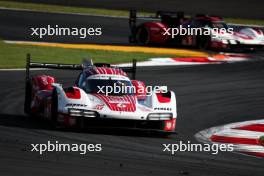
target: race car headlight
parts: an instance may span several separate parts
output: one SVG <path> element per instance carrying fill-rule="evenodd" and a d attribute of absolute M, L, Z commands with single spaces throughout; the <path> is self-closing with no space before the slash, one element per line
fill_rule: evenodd
<path fill-rule="evenodd" d="M 229 40 L 230 44 L 237 44 L 236 40 Z"/>
<path fill-rule="evenodd" d="M 69 115 L 72 116 L 81 116 L 81 110 L 77 109 L 68 109 Z"/>
<path fill-rule="evenodd" d="M 171 120 L 172 118 L 172 113 L 153 113 L 149 114 L 147 118 L 149 119 L 147 120 Z"/>
<path fill-rule="evenodd" d="M 222 42 L 224 44 L 228 44 L 228 40 L 223 39 Z"/>
<path fill-rule="evenodd" d="M 86 117 L 92 117 L 92 118 L 97 116 L 96 112 L 92 111 L 83 111 L 83 116 Z"/>
<path fill-rule="evenodd" d="M 93 111 L 86 110 L 80 109 L 68 109 L 69 115 L 72 116 L 78 116 L 89 117 L 93 118 L 97 116 L 97 113 Z"/>
<path fill-rule="evenodd" d="M 222 41 L 222 40 L 219 36 L 215 35 L 213 35 L 212 38 L 213 41 Z"/>

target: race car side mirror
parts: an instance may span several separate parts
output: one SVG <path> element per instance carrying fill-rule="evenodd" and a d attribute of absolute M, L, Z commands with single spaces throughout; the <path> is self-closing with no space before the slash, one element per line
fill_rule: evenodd
<path fill-rule="evenodd" d="M 138 100 L 145 100 L 146 98 L 147 91 L 146 88 L 145 84 L 141 81 L 135 80 L 131 80 L 132 84 L 134 88 L 134 92 Z"/>

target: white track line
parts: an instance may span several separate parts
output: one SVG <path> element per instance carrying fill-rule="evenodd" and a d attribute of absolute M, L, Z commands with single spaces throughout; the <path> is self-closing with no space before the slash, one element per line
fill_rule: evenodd
<path fill-rule="evenodd" d="M 249 138 L 253 139 L 257 139 L 262 136 L 264 135 L 264 132 L 251 131 L 239 129 L 229 129 L 221 131 L 220 131 L 213 134 L 214 135 L 220 136 L 231 137 L 236 137 L 241 138 L 245 137 L 251 139 Z"/>
<path fill-rule="evenodd" d="M 242 144 L 236 145 L 235 143 L 234 148 L 235 150 L 241 152 L 253 152 L 264 153 L 264 148 L 263 146 L 255 145 L 248 145 Z"/>
<path fill-rule="evenodd" d="M 173 66 L 190 65 L 198 65 L 207 64 L 209 63 L 195 62 L 179 62 L 175 61 L 171 58 L 152 58 L 148 61 L 138 62 L 137 65 L 138 67 L 142 67 L 157 66 Z M 132 66 L 132 64 L 130 63 L 126 63 L 117 65 L 118 66 L 125 67 Z"/>

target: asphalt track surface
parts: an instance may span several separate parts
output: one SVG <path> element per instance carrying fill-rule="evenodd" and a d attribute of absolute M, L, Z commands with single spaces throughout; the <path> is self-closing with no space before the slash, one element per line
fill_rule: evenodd
<path fill-rule="evenodd" d="M 0 113 L 0 175 L 10 176 L 19 175 L 120 175 L 170 175 L 233 176 L 263 175 L 263 169 L 264 160 L 234 153 L 224 152 L 215 155 L 205 152 L 178 152 L 173 157 L 170 153 L 162 152 L 162 143 L 177 143 L 181 140 L 185 143 L 189 140 L 195 143 L 194 134 L 199 131 L 210 127 L 228 123 L 263 118 L 264 114 L 264 84 L 263 80 L 264 70 L 264 62 L 250 62 L 243 63 L 181 67 L 151 67 L 138 69 L 137 79 L 142 80 L 151 85 L 166 85 L 172 90 L 176 91 L 178 103 L 177 133 L 166 138 L 152 133 L 147 133 L 138 131 L 97 129 L 81 131 L 63 130 L 53 130 L 46 122 L 27 117 L 23 113 L 24 89 L 24 71 L 0 71 L 1 82 L 0 103 L 1 108 Z M 103 147 L 103 152 L 82 154 L 75 153 L 60 153 L 50 152 L 41 156 L 36 152 L 30 152 L 30 143 L 47 143 L 48 140 L 64 143 L 101 143 Z M 43 73 L 53 75 L 66 86 L 72 84 L 78 73 L 70 71 L 52 71 L 34 71 L 35 74 Z M 157 73 L 154 80 L 153 73 Z"/>
<path fill-rule="evenodd" d="M 103 17 L 91 16 L 58 14 L 54 13 L 42 13 L 30 12 L 7 10 L 0 10 L 0 38 L 7 40 L 16 40 L 56 42 L 65 43 L 85 43 L 108 44 L 128 44 L 129 29 L 128 24 L 128 19 L 122 18 L 115 18 Z M 47 27 L 50 24 L 53 28 L 56 24 L 60 27 L 65 27 L 72 28 L 70 27 L 79 28 L 85 27 L 87 28 L 91 27 L 94 28 L 101 27 L 103 35 L 99 36 L 88 36 L 84 39 L 81 39 L 80 36 L 46 36 L 41 39 L 37 35 L 31 36 L 32 30 L 29 28 L 36 28 Z"/>
<path fill-rule="evenodd" d="M 14 1 L 41 3 L 62 5 L 71 6 L 75 6 L 95 8 L 116 9 L 126 10 L 135 9 L 143 11 L 148 11 L 153 12 L 158 10 L 177 11 L 183 11 L 191 15 L 204 13 L 209 14 L 220 15 L 225 17 L 248 18 L 256 18 L 263 19 L 264 17 L 263 10 L 264 2 L 257 0 L 220 0 L 222 1 L 216 0 L 163 0 L 99 0 L 76 0 L 72 1 L 68 0 L 16 0 Z"/>

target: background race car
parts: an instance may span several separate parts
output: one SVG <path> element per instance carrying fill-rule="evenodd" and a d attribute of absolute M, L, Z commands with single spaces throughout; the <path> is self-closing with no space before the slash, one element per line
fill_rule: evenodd
<path fill-rule="evenodd" d="M 191 46 L 203 49 L 248 49 L 252 50 L 262 48 L 264 47 L 264 38 L 263 31 L 258 28 L 249 28 L 251 27 L 240 28 L 239 30 L 235 30 L 225 23 L 221 17 L 217 16 L 211 16 L 199 14 L 192 18 L 186 18 L 183 12 L 163 12 L 161 11 L 157 12 L 155 17 L 137 17 L 137 11 L 131 9 L 130 13 L 129 24 L 131 32 L 129 39 L 130 43 L 137 43 L 143 45 L 166 45 Z M 185 33 L 181 33 L 178 31 L 183 31 L 184 29 Z M 204 32 L 209 29 L 208 33 Z M 138 25 L 138 20 L 140 21 Z"/>

